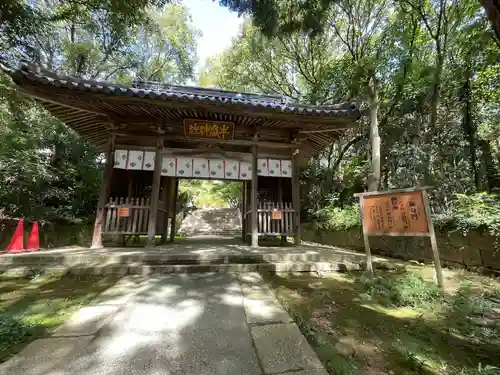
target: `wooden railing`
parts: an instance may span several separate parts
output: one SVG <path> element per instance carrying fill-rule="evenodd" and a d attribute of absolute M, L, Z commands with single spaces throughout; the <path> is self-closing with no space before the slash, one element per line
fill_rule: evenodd
<path fill-rule="evenodd" d="M 258 206 L 257 213 L 258 233 L 262 236 L 273 236 L 277 235 L 286 236 L 294 235 L 295 231 L 295 211 L 292 207 L 292 203 L 266 202 L 260 202 Z M 250 234 L 252 230 L 251 227 L 251 211 L 247 211 L 247 233 Z"/>
<path fill-rule="evenodd" d="M 109 203 L 105 205 L 105 221 L 103 233 L 134 234 L 147 234 L 150 209 L 150 199 L 142 197 L 143 198 L 110 198 Z"/>

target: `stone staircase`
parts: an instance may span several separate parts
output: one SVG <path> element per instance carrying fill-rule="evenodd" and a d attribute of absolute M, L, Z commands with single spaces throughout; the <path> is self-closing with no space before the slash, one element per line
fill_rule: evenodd
<path fill-rule="evenodd" d="M 241 235 L 242 229 L 242 220 L 240 210 L 236 208 L 210 208 L 206 209 L 198 209 L 191 212 L 185 217 L 177 233 L 182 236 L 203 236 L 207 235 L 228 236 L 236 236 Z"/>

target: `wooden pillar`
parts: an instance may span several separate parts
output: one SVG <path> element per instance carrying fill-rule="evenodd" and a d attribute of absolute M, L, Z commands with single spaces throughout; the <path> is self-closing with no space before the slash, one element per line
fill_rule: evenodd
<path fill-rule="evenodd" d="M 294 225 L 295 232 L 294 241 L 295 245 L 300 245 L 301 241 L 300 224 L 300 201 L 299 182 L 300 184 L 299 177 L 299 169 L 297 161 L 298 150 L 294 150 L 292 157 L 292 190 L 293 208 L 295 211 L 295 227 Z"/>
<path fill-rule="evenodd" d="M 257 156 L 258 150 L 257 145 L 252 145 L 252 175 L 251 198 L 251 247 L 258 247 L 258 211 L 257 213 L 258 205 L 257 199 L 258 185 L 257 160 L 258 154 Z"/>
<path fill-rule="evenodd" d="M 162 179 L 162 185 L 161 200 L 163 203 L 162 209 L 163 209 L 161 217 L 161 223 L 160 227 L 161 231 L 161 243 L 163 244 L 167 242 L 168 230 L 168 225 L 169 211 L 168 207 L 169 203 L 170 191 L 170 181 L 169 177 L 165 176 Z"/>
<path fill-rule="evenodd" d="M 171 223 L 170 238 L 170 242 L 174 242 L 176 231 L 176 218 L 177 198 L 178 192 L 179 182 L 178 178 L 174 178 L 173 181 L 173 195 L 172 204 L 170 208 L 171 213 Z"/>
<path fill-rule="evenodd" d="M 242 197 L 241 211 L 242 219 L 241 217 L 242 233 L 242 240 L 245 241 L 246 237 L 246 220 L 247 222 L 246 214 L 247 210 L 246 197 L 246 181 L 242 181 L 241 184 L 241 193 L 242 193 L 241 197 Z"/>
<path fill-rule="evenodd" d="M 155 245 L 156 223 L 157 223 L 158 209 L 159 198 L 161 178 L 161 171 L 163 156 L 162 158 L 163 144 L 163 138 L 160 137 L 157 141 L 155 158 L 155 162 L 153 174 L 153 178 L 150 201 L 150 209 L 148 225 L 148 233 L 146 243 L 146 247 L 150 247 Z"/>
<path fill-rule="evenodd" d="M 114 164 L 115 139 L 115 135 L 111 135 L 106 152 L 106 164 L 100 190 L 98 205 L 96 215 L 91 248 L 102 248 L 102 228 L 104 224 L 105 214 L 105 206 L 109 197 L 109 193 L 111 185 L 112 175 Z"/>
<path fill-rule="evenodd" d="M 252 185 L 251 180 L 247 180 L 249 181 L 246 181 L 246 198 L 247 214 L 250 210 L 250 212 L 247 216 L 246 221 L 246 242 L 251 245 L 251 221 L 252 223 L 251 216 L 251 197 Z"/>
<path fill-rule="evenodd" d="M 278 203 L 278 207 L 284 208 L 283 195 L 283 178 L 281 177 L 278 178 L 277 179 L 277 194 L 278 200 L 277 198 Z M 282 235 L 284 236 L 281 236 L 281 245 L 286 244 L 287 240 L 287 236 L 286 235 Z"/>

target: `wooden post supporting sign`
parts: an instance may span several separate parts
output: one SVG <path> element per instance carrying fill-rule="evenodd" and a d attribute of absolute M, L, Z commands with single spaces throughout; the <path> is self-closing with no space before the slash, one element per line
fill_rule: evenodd
<path fill-rule="evenodd" d="M 360 198 L 360 207 L 362 218 L 363 231 L 366 254 L 366 269 L 368 273 L 373 274 L 373 270 L 372 259 L 369 242 L 369 236 L 402 236 L 409 237 L 413 236 L 426 237 L 430 238 L 436 274 L 437 284 L 443 288 L 443 277 L 434 229 L 432 223 L 430 207 L 426 188 L 410 188 L 387 191 L 367 192 L 354 195 Z"/>

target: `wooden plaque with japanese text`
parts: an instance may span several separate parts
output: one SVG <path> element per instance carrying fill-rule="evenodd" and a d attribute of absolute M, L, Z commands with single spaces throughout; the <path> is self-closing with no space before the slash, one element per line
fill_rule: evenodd
<path fill-rule="evenodd" d="M 234 123 L 230 122 L 214 121 L 209 120 L 193 119 L 183 119 L 185 137 L 189 138 L 212 139 L 229 140 L 233 140 L 234 136 Z"/>
<path fill-rule="evenodd" d="M 393 193 L 389 192 L 378 195 L 362 195 L 362 212 L 364 232 L 369 235 L 380 235 L 392 233 L 396 235 L 421 235 L 429 233 L 428 219 L 425 213 L 424 203 L 421 190 L 411 192 L 399 192 Z"/>
<path fill-rule="evenodd" d="M 360 193 L 354 195 L 360 198 L 360 205 L 362 218 L 364 242 L 366 254 L 366 271 L 373 276 L 373 265 L 371 251 L 369 241 L 369 236 L 425 236 L 430 238 L 434 261 L 434 265 L 436 272 L 436 279 L 439 287 L 443 287 L 444 281 L 436 238 L 432 221 L 428 194 L 427 191 L 428 187 L 417 187 L 413 188 L 399 189 L 380 192 L 380 191 Z"/>
<path fill-rule="evenodd" d="M 282 212 L 277 210 L 273 210 L 271 215 L 271 219 L 274 220 L 281 220 L 282 218 Z"/>
<path fill-rule="evenodd" d="M 119 207 L 118 210 L 118 216 L 121 217 L 129 217 L 130 215 L 130 208 L 128 207 Z"/>

